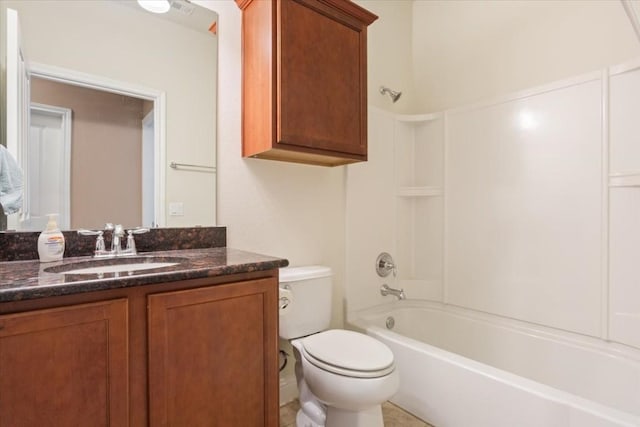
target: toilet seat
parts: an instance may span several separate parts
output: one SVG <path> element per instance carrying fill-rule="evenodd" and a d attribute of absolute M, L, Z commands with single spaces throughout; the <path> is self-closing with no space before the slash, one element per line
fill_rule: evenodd
<path fill-rule="evenodd" d="M 378 378 L 389 374 L 395 369 L 393 354 L 387 346 L 371 337 L 360 333 L 344 330 L 329 330 L 304 338 L 301 343 L 303 356 L 312 364 L 323 370 L 344 376 L 359 378 Z"/>

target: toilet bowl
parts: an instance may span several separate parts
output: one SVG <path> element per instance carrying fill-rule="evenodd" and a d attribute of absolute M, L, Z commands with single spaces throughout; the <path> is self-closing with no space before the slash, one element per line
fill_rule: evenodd
<path fill-rule="evenodd" d="M 393 354 L 387 346 L 371 337 L 357 332 L 337 329 L 325 330 L 329 326 L 331 295 L 331 271 L 328 267 L 313 266 L 280 269 L 281 305 L 287 308 L 280 313 L 280 337 L 291 340 L 296 360 L 296 377 L 301 408 L 297 415 L 297 427 L 383 427 L 381 404 L 398 391 L 399 379 L 394 362 Z M 283 296 L 287 301 L 283 305 Z"/>
<path fill-rule="evenodd" d="M 304 380 L 315 397 L 327 406 L 325 426 L 382 427 L 381 403 L 387 400 L 398 390 L 399 380 L 391 351 L 382 343 L 366 335 L 346 330 L 330 330 L 292 341 L 292 345 L 296 348 L 301 363 Z"/>

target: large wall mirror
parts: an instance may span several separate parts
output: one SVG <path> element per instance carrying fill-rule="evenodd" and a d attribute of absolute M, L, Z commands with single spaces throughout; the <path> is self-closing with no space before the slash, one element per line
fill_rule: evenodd
<path fill-rule="evenodd" d="M 102 228 L 107 221 L 127 226 L 215 226 L 216 198 L 217 13 L 184 0 L 174 0 L 167 14 L 153 14 L 144 10 L 134 1 L 100 0 L 88 1 L 0 0 L 3 24 L 9 9 L 16 10 L 19 22 L 20 42 L 30 75 L 29 125 L 22 140 L 27 142 L 12 149 L 24 169 L 25 185 L 25 205 L 21 212 L 6 217 L 6 228 L 21 231 L 42 230 L 46 213 L 58 213 L 64 229 Z M 3 26 L 3 47 L 7 37 Z M 3 99 L 3 120 L 7 109 Z"/>

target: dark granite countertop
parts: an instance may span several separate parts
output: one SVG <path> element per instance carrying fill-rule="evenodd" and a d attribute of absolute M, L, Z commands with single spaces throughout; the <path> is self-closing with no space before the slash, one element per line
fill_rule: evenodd
<path fill-rule="evenodd" d="M 222 247 L 215 248 L 179 250 L 139 253 L 132 262 L 147 262 L 154 261 L 177 262 L 174 266 L 128 272 L 92 274 L 64 274 L 54 272 L 71 263 L 78 263 L 77 268 L 88 261 L 94 262 L 92 257 L 70 257 L 58 262 L 41 263 L 37 260 L 0 262 L 0 302 L 15 301 L 64 295 L 192 279 L 212 277 L 267 270 L 288 266 L 288 260 Z M 114 264 L 113 258 L 100 260 L 103 265 Z"/>

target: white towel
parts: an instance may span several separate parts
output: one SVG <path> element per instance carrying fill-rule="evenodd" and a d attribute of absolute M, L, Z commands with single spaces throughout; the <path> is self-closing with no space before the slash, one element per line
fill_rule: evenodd
<path fill-rule="evenodd" d="M 23 176 L 22 171 L 17 162 L 5 147 L 0 144 L 0 203 L 6 215 L 12 214 L 18 212 L 22 206 L 23 190 Z"/>

